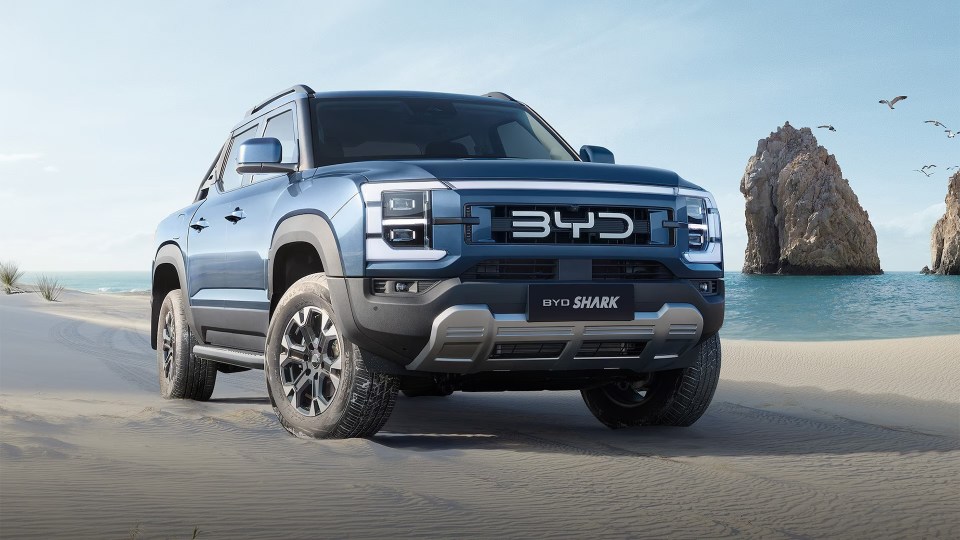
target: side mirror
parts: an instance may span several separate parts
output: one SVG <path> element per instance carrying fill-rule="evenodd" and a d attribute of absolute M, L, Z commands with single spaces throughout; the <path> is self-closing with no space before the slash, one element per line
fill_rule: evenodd
<path fill-rule="evenodd" d="M 606 148 L 598 146 L 593 146 L 585 145 L 581 147 L 579 154 L 582 160 L 586 162 L 605 163 L 614 164 L 615 162 L 613 153 Z"/>
<path fill-rule="evenodd" d="M 298 165 L 294 163 L 281 163 L 282 155 L 282 146 L 279 140 L 275 138 L 253 138 L 247 140 L 240 145 L 238 155 L 236 171 L 241 174 L 248 173 L 287 173 L 296 171 Z"/>

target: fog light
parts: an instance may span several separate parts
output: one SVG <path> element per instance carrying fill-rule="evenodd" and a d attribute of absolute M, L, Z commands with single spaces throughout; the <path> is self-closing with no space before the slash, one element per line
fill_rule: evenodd
<path fill-rule="evenodd" d="M 698 286 L 699 287 L 699 291 L 703 293 L 707 293 L 710 292 L 710 283 L 708 282 L 700 282 Z"/>
<path fill-rule="evenodd" d="M 394 287 L 396 292 L 407 292 L 411 290 L 412 284 L 411 282 L 405 282 L 397 281 Z"/>

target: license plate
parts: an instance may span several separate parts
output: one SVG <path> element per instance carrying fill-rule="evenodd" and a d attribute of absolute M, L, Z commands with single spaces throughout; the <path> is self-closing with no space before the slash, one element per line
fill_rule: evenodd
<path fill-rule="evenodd" d="M 634 290 L 632 285 L 609 284 L 574 284 L 562 285 L 553 284 L 549 285 L 529 285 L 528 293 L 527 320 L 531 322 L 592 321 L 611 321 L 632 320 L 634 313 Z"/>

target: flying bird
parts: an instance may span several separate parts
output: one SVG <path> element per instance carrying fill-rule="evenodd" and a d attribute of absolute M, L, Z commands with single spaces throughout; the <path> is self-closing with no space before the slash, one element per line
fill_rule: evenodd
<path fill-rule="evenodd" d="M 952 166 L 945 169 L 948 171 L 955 169 L 960 169 L 960 166 Z"/>
<path fill-rule="evenodd" d="M 886 104 L 892 111 L 894 108 L 894 104 L 902 100 L 907 99 L 907 96 L 898 96 L 890 100 L 880 100 L 879 103 L 882 104 Z"/>
<path fill-rule="evenodd" d="M 825 128 L 829 130 L 830 131 L 834 132 L 837 130 L 831 125 L 821 125 L 816 127 L 821 128 Z"/>
<path fill-rule="evenodd" d="M 923 123 L 927 123 L 932 124 L 936 127 L 942 127 L 946 128 L 947 126 L 936 120 L 928 120 Z"/>
<path fill-rule="evenodd" d="M 931 173 L 928 173 L 924 170 L 914 170 L 915 172 L 919 172 L 923 174 L 927 177 L 931 177 Z"/>
<path fill-rule="evenodd" d="M 948 138 L 953 138 L 959 133 L 948 129 L 944 130 L 947 134 Z"/>
<path fill-rule="evenodd" d="M 928 165 L 922 166 L 921 169 L 923 170 L 935 168 L 938 166 L 934 164 L 930 164 Z"/>

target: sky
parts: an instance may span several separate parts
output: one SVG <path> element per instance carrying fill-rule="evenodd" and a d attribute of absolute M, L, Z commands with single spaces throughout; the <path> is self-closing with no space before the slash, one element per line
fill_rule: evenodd
<path fill-rule="evenodd" d="M 881 267 L 888 271 L 916 271 L 930 262 L 930 228 L 943 212 L 949 166 L 960 165 L 960 141 L 923 122 L 931 118 L 960 130 L 960 2 L 691 1 L 581 1 L 227 2 L 17 2 L 4 0 L 0 24 L 0 259 L 33 271 L 150 270 L 154 228 L 163 217 L 190 203 L 202 176 L 231 129 L 254 103 L 293 84 L 304 83 L 317 90 L 402 89 L 478 94 L 501 90 L 531 105 L 573 145 L 593 144 L 611 148 L 619 163 L 668 168 L 715 193 L 724 221 L 726 270 L 740 270 L 746 241 L 740 180 L 758 141 L 787 121 L 796 127 L 832 124 L 838 131 L 814 130 L 819 141 L 837 160 L 877 231 Z M 909 95 L 891 111 L 877 100 Z M 938 165 L 930 179 L 913 170 L 928 163 Z"/>

